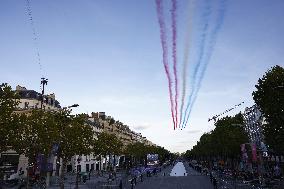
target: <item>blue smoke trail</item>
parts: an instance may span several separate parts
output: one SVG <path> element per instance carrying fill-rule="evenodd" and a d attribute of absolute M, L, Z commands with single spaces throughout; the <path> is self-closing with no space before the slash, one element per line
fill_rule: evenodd
<path fill-rule="evenodd" d="M 202 29 L 201 40 L 199 49 L 200 49 L 198 61 L 193 73 L 193 78 L 192 76 L 193 82 L 192 80 L 193 85 L 192 90 L 194 90 L 196 86 L 196 81 L 195 81 L 197 73 L 199 69 L 201 61 L 202 55 L 204 54 L 205 48 L 205 41 L 207 37 L 209 22 L 209 18 L 211 14 L 211 7 L 209 3 L 206 3 L 206 5 L 202 18 L 203 18 L 203 22 L 205 23 Z M 183 118 L 182 128 L 183 127 L 184 127 L 185 120 L 186 116 L 188 113 L 189 108 L 191 104 L 192 94 L 193 96 L 193 91 L 191 91 L 189 96 L 185 112 Z"/>
<path fill-rule="evenodd" d="M 200 79 L 198 81 L 197 88 L 194 94 L 194 95 L 189 111 L 186 119 L 185 126 L 186 126 L 189 119 L 190 113 L 191 115 L 192 108 L 196 100 L 197 96 L 198 93 L 201 87 L 201 84 L 205 74 L 207 66 L 209 62 L 217 40 L 217 36 L 223 24 L 226 10 L 226 4 L 227 0 L 220 0 L 220 9 L 219 9 L 215 27 L 213 28 L 210 40 L 208 44 L 208 49 L 207 53 L 203 56 L 202 55 L 202 59 L 204 59 L 204 64 L 202 67 L 200 75 Z"/>

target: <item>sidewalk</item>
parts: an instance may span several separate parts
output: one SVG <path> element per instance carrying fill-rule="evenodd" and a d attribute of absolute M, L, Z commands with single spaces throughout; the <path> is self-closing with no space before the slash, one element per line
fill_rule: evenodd
<path fill-rule="evenodd" d="M 88 178 L 84 184 L 81 178 L 81 182 L 78 183 L 78 187 L 81 189 L 96 189 L 106 187 L 108 186 L 110 188 L 118 188 L 119 186 L 120 180 L 122 180 L 124 176 L 120 173 L 117 173 L 116 179 L 110 181 L 107 174 L 103 176 L 96 176 L 92 175 L 89 181 Z M 76 175 L 67 175 L 64 184 L 65 188 L 70 189 L 74 189 L 76 185 Z M 54 181 L 55 178 L 54 177 L 50 180 L 53 180 L 48 188 L 51 189 L 56 189 L 60 188 L 59 183 L 59 181 L 55 182 Z"/>

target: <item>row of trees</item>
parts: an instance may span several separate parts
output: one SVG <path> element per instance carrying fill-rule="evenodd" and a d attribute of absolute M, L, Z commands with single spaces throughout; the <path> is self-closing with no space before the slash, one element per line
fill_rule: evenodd
<path fill-rule="evenodd" d="M 63 171 L 68 161 L 75 155 L 89 154 L 93 152 L 95 143 L 95 135 L 92 127 L 85 123 L 85 115 L 72 115 L 71 110 L 65 109 L 58 111 L 45 111 L 40 109 L 28 110 L 17 110 L 17 105 L 20 103 L 18 94 L 14 91 L 11 88 L 8 84 L 2 84 L 0 88 L 0 151 L 2 152 L 10 149 L 15 150 L 18 154 L 26 156 L 30 165 L 36 163 L 38 155 L 42 155 L 46 162 L 52 151 L 60 159 L 62 159 Z M 64 174 L 62 174 L 62 178 L 64 178 Z M 63 181 L 62 183 L 61 183 L 64 188 Z M 53 149 L 57 146 L 56 150 Z"/>
<path fill-rule="evenodd" d="M 270 151 L 278 155 L 283 155 L 284 151 L 284 101 L 284 68 L 279 66 L 275 66 L 268 70 L 262 78 L 258 80 L 258 84 L 256 85 L 256 89 L 252 94 L 254 100 L 260 109 L 264 117 L 265 121 L 263 127 L 265 142 L 268 146 Z M 232 117 L 228 116 L 218 120 L 215 124 L 216 128 L 212 131 L 208 133 L 204 133 L 192 150 L 189 150 L 184 154 L 188 157 L 195 157 L 199 158 L 210 157 L 218 157 L 222 156 L 234 158 L 240 156 L 240 144 L 247 143 L 248 141 L 248 134 L 245 132 L 243 124 L 243 118 L 241 113 L 240 113 Z"/>
<path fill-rule="evenodd" d="M 140 142 L 136 142 L 138 143 L 128 144 L 125 150 L 125 154 L 129 156 L 130 158 L 130 163 L 132 166 L 139 165 L 146 165 L 147 161 L 147 154 L 158 154 L 160 163 L 164 162 L 167 160 L 171 159 L 173 156 L 174 155 L 167 150 L 162 147 L 158 146 L 148 146 L 143 143 Z"/>
<path fill-rule="evenodd" d="M 240 145 L 244 143 L 248 142 L 248 139 L 244 129 L 243 122 L 243 118 L 241 112 L 233 117 L 228 116 L 218 120 L 215 124 L 215 129 L 208 133 L 204 133 L 199 140 L 192 150 L 189 150 L 184 154 L 188 157 L 194 157 L 198 159 L 206 157 L 207 158 L 218 157 L 234 159 L 238 158 L 240 153 Z"/>
<path fill-rule="evenodd" d="M 142 143 L 129 144 L 128 146 L 124 146 L 123 144 L 114 134 L 102 133 L 98 135 L 94 133 L 93 126 L 86 124 L 86 115 L 82 114 L 72 115 L 70 109 L 62 109 L 59 111 L 45 111 L 40 109 L 28 110 L 18 110 L 17 107 L 20 101 L 17 93 L 7 84 L 2 84 L 0 87 L 0 153 L 10 149 L 15 150 L 18 154 L 27 156 L 30 164 L 34 164 L 39 154 L 45 157 L 46 161 L 51 154 L 55 155 L 62 160 L 63 171 L 65 168 L 67 163 L 74 155 L 88 155 L 92 153 L 98 156 L 99 158 L 108 156 L 125 154 L 131 157 L 135 157 L 137 161 L 140 157 L 145 159 L 147 153 L 157 153 L 162 161 L 169 156 L 169 152 L 163 148 L 159 147 L 146 146 Z M 61 188 L 64 188 L 64 171 L 61 173 Z M 109 168 L 113 165 L 109 160 Z"/>

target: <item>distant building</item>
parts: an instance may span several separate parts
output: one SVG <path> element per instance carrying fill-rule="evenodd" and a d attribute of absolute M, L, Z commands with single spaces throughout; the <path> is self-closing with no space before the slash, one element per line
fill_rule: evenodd
<path fill-rule="evenodd" d="M 146 145 L 152 145 L 156 146 L 152 142 L 146 139 L 146 137 L 143 137 L 141 133 L 137 133 L 133 131 L 126 125 L 119 121 L 115 121 L 111 116 L 106 116 L 105 112 L 92 112 L 91 115 L 92 119 L 97 120 L 100 124 L 102 127 L 104 132 L 111 134 L 113 134 L 119 139 L 122 141 L 124 146 L 126 146 L 129 144 L 139 142 L 143 143 Z"/>

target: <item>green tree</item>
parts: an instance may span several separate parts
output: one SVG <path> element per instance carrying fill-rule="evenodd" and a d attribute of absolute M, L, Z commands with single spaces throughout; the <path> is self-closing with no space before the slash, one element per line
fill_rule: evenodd
<path fill-rule="evenodd" d="M 14 149 L 20 154 L 24 154 L 29 159 L 29 163 L 34 163 L 35 159 L 36 159 L 37 155 L 42 154 L 46 157 L 48 156 L 51 150 L 54 143 L 54 140 L 58 138 L 57 131 L 55 125 L 55 121 L 51 112 L 46 112 L 42 110 L 36 109 L 24 114 L 20 112 L 18 122 L 22 124 L 18 129 L 16 133 L 17 134 L 16 141 L 14 144 Z"/>
<path fill-rule="evenodd" d="M 143 143 L 139 142 L 135 142 L 137 143 L 132 143 L 127 145 L 125 149 L 125 154 L 131 157 L 131 163 L 135 164 L 133 165 L 142 164 L 146 164 L 147 162 L 147 154 L 158 154 L 160 163 L 162 163 L 170 159 L 171 153 L 167 150 L 162 147 L 158 146 L 148 146 Z"/>
<path fill-rule="evenodd" d="M 117 155 L 121 154 L 122 150 L 123 144 L 114 134 L 109 134 L 105 132 L 104 132 L 98 135 L 98 139 L 95 141 L 94 146 L 93 152 L 101 157 L 102 154 L 105 158 L 108 154 L 110 159 L 111 155 Z M 110 160 L 109 162 L 109 168 L 110 166 Z"/>
<path fill-rule="evenodd" d="M 197 143 L 193 148 L 193 149 L 186 152 L 186 157 L 190 157 L 200 159 L 205 159 L 209 160 L 213 157 L 222 157 L 222 159 L 229 159 L 233 160 L 239 157 L 240 151 L 240 145 L 248 142 L 247 134 L 244 129 L 243 122 L 243 118 L 241 112 L 233 117 L 228 116 L 218 120 L 215 124 L 215 129 L 208 133 L 204 133 L 200 138 L 200 139 Z"/>
<path fill-rule="evenodd" d="M 144 160 L 145 161 L 146 156 L 147 152 L 148 154 L 149 148 L 147 150 L 147 146 L 144 143 L 138 142 L 134 143 L 131 143 L 127 145 L 124 151 L 126 155 L 130 156 L 131 164 L 132 165 L 136 165 L 139 164 L 137 163 L 142 164 Z"/>
<path fill-rule="evenodd" d="M 16 139 L 16 135 L 15 133 L 17 129 L 19 126 L 18 119 L 18 115 L 14 113 L 19 102 L 19 96 L 12 89 L 7 83 L 4 83 L 0 85 L 0 153 L 5 151 L 9 149 L 13 149 L 14 141 L 15 137 Z M 0 173 L 0 179 L 2 179 L 2 172 L 3 170 L 1 168 Z"/>
<path fill-rule="evenodd" d="M 73 156 L 78 155 L 86 155 L 90 154 L 93 149 L 94 139 L 95 141 L 93 128 L 89 125 L 85 124 L 85 115 L 72 115 L 70 110 L 64 109 L 55 113 L 56 127 L 57 133 L 58 131 L 57 137 L 54 141 L 59 147 L 57 154 L 58 157 L 62 159 L 62 165 L 60 183 L 60 188 L 63 189 L 64 187 L 64 174 L 66 167 L 67 163 Z"/>
<path fill-rule="evenodd" d="M 13 149 L 19 153 L 25 155 L 28 159 L 29 165 L 34 164 L 36 160 L 39 155 L 43 156 L 42 160 L 46 163 L 50 153 L 55 140 L 58 138 L 58 132 L 56 127 L 54 113 L 52 112 L 48 112 L 38 109 L 35 110 L 22 112 L 17 114 L 18 115 L 17 120 L 18 125 L 17 129 L 15 133 L 16 137 L 15 137 L 13 145 Z M 40 170 L 42 175 L 47 172 L 44 167 Z"/>
<path fill-rule="evenodd" d="M 255 86 L 257 90 L 252 93 L 254 101 L 259 107 L 265 118 L 266 123 L 264 126 L 264 132 L 265 140 L 271 149 L 277 154 L 283 154 L 284 150 L 284 129 L 283 125 L 284 121 L 284 68 L 277 65 L 266 72 L 261 79 L 258 80 L 258 84 Z"/>
<path fill-rule="evenodd" d="M 15 137 L 15 131 L 19 125 L 17 123 L 17 115 L 13 113 L 16 109 L 17 106 L 19 102 L 19 96 L 12 89 L 7 83 L 4 83 L 0 85 L 0 152 L 6 151 L 8 149 L 13 147 L 13 141 L 12 141 Z"/>

